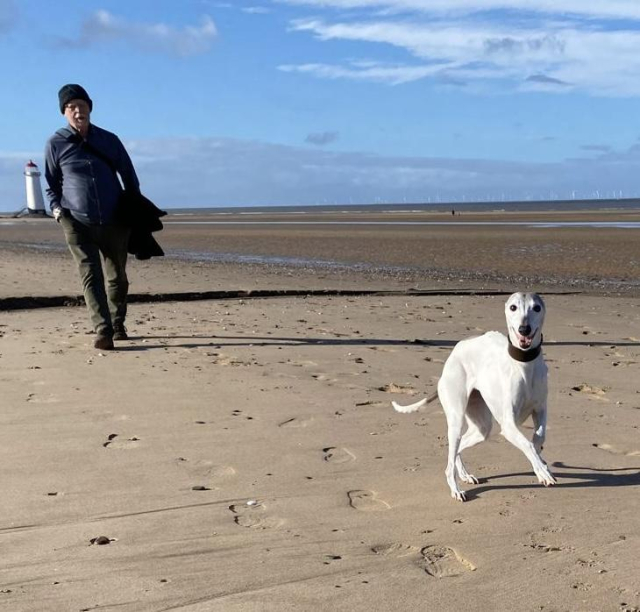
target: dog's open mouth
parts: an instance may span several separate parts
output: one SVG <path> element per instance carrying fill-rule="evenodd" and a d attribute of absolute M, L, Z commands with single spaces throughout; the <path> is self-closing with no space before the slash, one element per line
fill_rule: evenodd
<path fill-rule="evenodd" d="M 518 345 L 520 349 L 525 350 L 530 349 L 536 332 L 534 331 L 531 335 L 527 336 L 523 336 L 516 332 L 515 334 L 518 341 Z"/>

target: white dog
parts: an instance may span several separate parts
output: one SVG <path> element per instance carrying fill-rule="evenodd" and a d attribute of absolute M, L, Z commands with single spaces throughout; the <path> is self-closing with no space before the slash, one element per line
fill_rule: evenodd
<path fill-rule="evenodd" d="M 505 309 L 509 338 L 494 330 L 481 336 L 460 341 L 454 348 L 444 366 L 437 388 L 437 394 L 409 406 L 401 406 L 393 402 L 394 408 L 400 412 L 413 412 L 438 397 L 447 417 L 449 450 L 446 477 L 453 499 L 465 501 L 465 493 L 458 488 L 457 477 L 468 484 L 478 484 L 476 477 L 468 473 L 460 456 L 461 452 L 487 439 L 491 431 L 493 419 L 497 421 L 505 438 L 524 453 L 531 464 L 540 483 L 549 486 L 557 483 L 540 455 L 545 438 L 547 415 L 547 368 L 541 351 L 545 304 L 539 295 L 532 293 L 515 293 L 508 298 Z M 533 421 L 535 430 L 531 443 L 518 428 L 530 415 Z M 463 436 L 463 428 L 465 421 L 468 426 Z"/>

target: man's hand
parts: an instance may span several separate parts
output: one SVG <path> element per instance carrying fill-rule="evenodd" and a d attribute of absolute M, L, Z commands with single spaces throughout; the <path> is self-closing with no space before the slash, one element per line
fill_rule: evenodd
<path fill-rule="evenodd" d="M 61 218 L 63 215 L 63 211 L 61 207 L 57 207 L 52 210 L 52 212 L 53 216 L 56 222 L 59 223 Z"/>

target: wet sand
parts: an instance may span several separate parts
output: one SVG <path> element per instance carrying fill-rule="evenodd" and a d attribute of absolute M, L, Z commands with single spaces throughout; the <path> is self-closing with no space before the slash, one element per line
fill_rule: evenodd
<path fill-rule="evenodd" d="M 242 279 L 248 269 L 251 276 L 277 276 L 283 283 L 292 274 L 315 286 L 329 286 L 348 278 L 348 283 L 371 282 L 397 287 L 410 285 L 448 287 L 464 286 L 480 289 L 527 286 L 543 289 L 573 288 L 595 293 L 623 293 L 627 295 L 640 295 L 640 243 L 637 229 L 575 227 L 545 228 L 522 225 L 465 225 L 474 222 L 495 222 L 640 221 L 640 211 L 497 213 L 465 213 L 454 217 L 433 213 L 380 213 L 304 215 L 304 220 L 322 225 L 263 225 L 256 223 L 299 222 L 302 217 L 291 214 L 247 215 L 169 216 L 159 239 L 173 267 L 186 263 L 185 274 L 196 265 L 205 284 L 212 284 L 220 274 Z M 52 221 L 27 219 L 8 225 L 6 220 L 0 222 L 0 252 L 4 252 L 5 266 L 20 266 L 12 252 L 24 257 L 25 250 L 34 255 L 44 250 L 47 257 L 66 254 L 62 234 Z M 452 225 L 366 225 L 366 222 L 446 222 Z M 195 225 L 182 223 L 213 220 L 223 225 Z M 330 225 L 352 221 L 362 225 Z"/>
<path fill-rule="evenodd" d="M 573 283 L 516 285 L 526 277 L 495 254 L 510 237 L 482 242 L 480 228 L 468 244 L 518 280 L 505 280 L 498 274 L 441 277 L 384 271 L 390 260 L 421 265 L 414 251 L 436 252 L 431 239 L 408 230 L 345 230 L 342 239 L 319 226 L 305 234 L 272 233 L 258 228 L 217 228 L 213 234 L 170 224 L 159 237 L 166 250 L 306 257 L 324 249 L 337 261 L 370 261 L 375 270 L 267 263 L 235 263 L 173 257 L 131 264 L 132 291 L 150 296 L 177 291 L 315 289 L 408 290 L 543 289 L 548 308 L 544 353 L 550 370 L 549 429 L 544 454 L 559 482 L 553 489 L 539 486 L 524 457 L 498 435 L 468 452 L 465 461 L 482 482 L 467 487 L 468 503 L 453 502 L 445 482 L 446 423 L 438 402 L 411 416 L 393 412 L 391 399 L 408 404 L 432 392 L 452 346 L 464 337 L 504 327 L 503 295 L 377 295 L 277 297 L 132 303 L 127 323 L 131 337 L 112 352 L 95 352 L 83 307 L 0 311 L 1 473 L 4 495 L 0 507 L 0 608 L 14 612 L 53 610 L 191 611 L 388 610 L 599 612 L 639 610 L 637 498 L 640 487 L 639 399 L 635 377 L 640 359 L 640 298 L 587 283 L 587 292 L 561 295 L 552 289 L 575 290 Z M 0 298 L 41 295 L 77 296 L 77 279 L 54 223 L 27 221 L 0 230 Z M 633 251 L 633 234 L 609 229 L 587 239 L 589 246 Z M 562 262 L 549 256 L 545 273 L 563 278 Z M 456 268 L 468 254 L 465 249 L 453 252 L 442 266 Z M 635 279 L 633 266 L 614 271 L 622 278 Z M 562 249 L 581 244 L 560 233 Z M 601 271 L 611 264 L 606 259 L 592 264 Z M 569 262 L 571 276 L 584 257 Z"/>

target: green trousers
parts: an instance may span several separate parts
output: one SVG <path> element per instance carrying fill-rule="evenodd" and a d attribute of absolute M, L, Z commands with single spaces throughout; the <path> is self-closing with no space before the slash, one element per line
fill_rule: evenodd
<path fill-rule="evenodd" d="M 98 334 L 113 335 L 114 327 L 124 326 L 127 310 L 127 299 L 129 284 L 126 272 L 127 250 L 130 228 L 113 225 L 85 225 L 67 215 L 60 219 L 69 249 L 78 267 L 85 300 L 94 329 Z"/>

